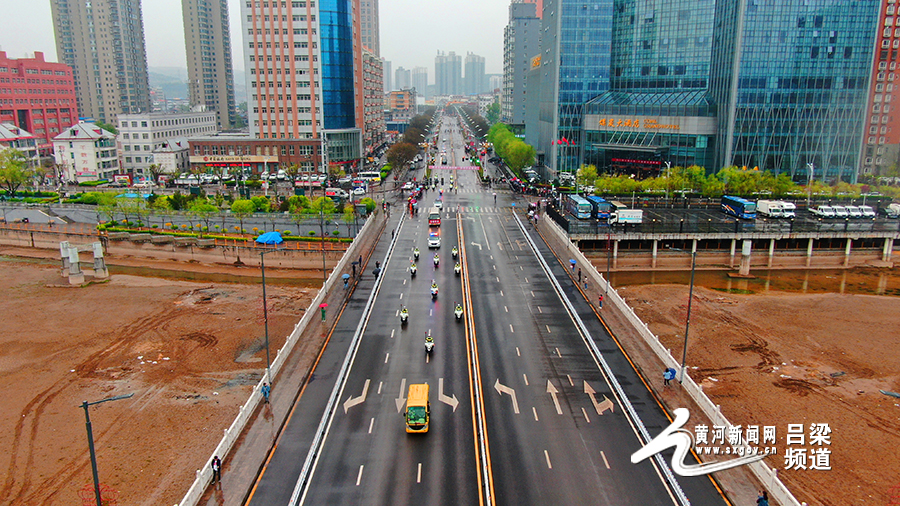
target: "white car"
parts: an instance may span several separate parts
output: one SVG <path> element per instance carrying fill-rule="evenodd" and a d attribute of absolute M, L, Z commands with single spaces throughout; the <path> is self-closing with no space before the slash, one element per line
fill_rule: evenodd
<path fill-rule="evenodd" d="M 434 207 L 439 208 L 437 209 L 442 209 L 442 200 L 436 200 L 434 203 Z"/>
<path fill-rule="evenodd" d="M 406 182 L 402 187 L 403 190 L 410 190 L 414 187 L 412 182 Z"/>
<path fill-rule="evenodd" d="M 357 187 L 352 190 L 352 195 L 361 196 L 365 195 L 366 193 L 366 189 L 362 187 Z"/>

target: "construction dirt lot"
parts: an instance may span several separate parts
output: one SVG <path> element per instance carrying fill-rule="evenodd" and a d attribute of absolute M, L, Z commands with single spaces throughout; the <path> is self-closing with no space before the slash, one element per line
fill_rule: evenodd
<path fill-rule="evenodd" d="M 0 504 L 73 505 L 91 497 L 91 471 L 82 403 L 134 392 L 134 397 L 90 407 L 101 482 L 115 491 L 120 505 L 173 505 L 180 500 L 265 368 L 261 290 L 258 284 L 201 283 L 115 274 L 105 283 L 70 289 L 56 263 L 18 258 L 19 252 L 5 249 L 0 260 L 0 309 L 6 321 L 0 333 L 0 371 L 4 408 L 0 414 L 0 468 L 3 472 Z M 737 295 L 695 288 L 688 360 L 692 374 L 734 424 L 776 425 L 778 455 L 767 460 L 800 499 L 814 505 L 886 505 L 900 494 L 900 400 L 878 391 L 900 392 L 899 297 L 826 294 L 771 294 Z M 670 349 L 680 356 L 687 301 L 685 286 L 660 285 L 623 287 L 620 292 Z M 783 470 L 787 424 L 803 424 L 806 432 L 810 423 L 829 423 L 831 430 L 831 471 Z M 315 289 L 281 285 L 267 286 L 271 351 L 279 348 L 315 294 Z M 180 268 L 219 270 L 232 275 L 227 266 L 202 266 L 170 263 L 153 267 L 170 271 Z M 310 273 L 283 271 L 272 276 L 302 278 Z M 301 359 L 312 361 L 319 348 L 311 345 Z"/>
<path fill-rule="evenodd" d="M 689 372 L 733 424 L 761 426 L 776 426 L 778 455 L 765 459 L 799 500 L 814 505 L 861 505 L 882 506 L 900 504 L 900 399 L 879 391 L 900 392 L 900 298 L 890 296 L 777 293 L 738 295 L 695 287 L 691 313 L 688 360 Z M 683 344 L 689 288 L 683 285 L 645 285 L 620 288 L 619 292 L 679 360 Z M 806 449 L 806 454 L 822 446 L 810 444 L 809 425 L 815 423 L 828 423 L 831 430 L 830 459 L 831 470 L 785 469 L 786 448 Z M 786 445 L 788 424 L 803 424 L 804 444 Z M 690 420 L 684 429 L 694 430 Z M 660 397 L 667 398 L 665 386 Z"/>
<path fill-rule="evenodd" d="M 91 402 L 132 392 L 134 397 L 89 407 L 101 483 L 115 491 L 103 497 L 116 497 L 119 505 L 169 505 L 178 503 L 194 479 L 196 468 L 203 466 L 266 368 L 261 285 L 257 284 L 200 283 L 116 274 L 107 282 L 79 288 L 68 287 L 57 264 L 0 256 L 0 311 L 5 321 L 0 334 L 0 373 L 4 408 L 0 414 L 0 436 L 2 480 L 0 504 L 54 505 L 93 504 L 91 469 L 82 401 Z M 273 357 L 314 296 L 316 289 L 267 284 L 270 347 Z M 303 356 L 312 361 L 319 347 L 312 346 Z M 271 270 L 272 277 L 290 277 L 292 273 Z"/>

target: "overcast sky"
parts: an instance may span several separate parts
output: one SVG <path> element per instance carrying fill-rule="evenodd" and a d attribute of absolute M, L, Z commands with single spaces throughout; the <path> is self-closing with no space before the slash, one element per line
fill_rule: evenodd
<path fill-rule="evenodd" d="M 486 73 L 502 74 L 502 48 L 503 30 L 508 20 L 508 0 L 380 0 L 380 14 L 381 56 L 390 61 L 394 70 L 401 66 L 408 69 L 418 66 L 428 67 L 429 82 L 434 82 L 434 58 L 439 50 L 446 52 L 453 51 L 464 56 L 468 51 L 486 58 Z M 50 5 L 48 0 L 0 0 L 0 10 L 4 15 L 0 25 L 0 50 L 6 51 L 8 57 L 19 58 L 36 51 L 43 51 L 49 61 L 57 61 Z M 180 0 L 143 0 L 143 7 L 148 64 L 154 67 L 186 67 Z M 244 69 L 240 37 L 239 0 L 229 0 L 235 69 Z"/>

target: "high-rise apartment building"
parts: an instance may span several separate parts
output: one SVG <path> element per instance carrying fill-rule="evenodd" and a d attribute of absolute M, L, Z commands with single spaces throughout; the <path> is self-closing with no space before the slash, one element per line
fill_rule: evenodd
<path fill-rule="evenodd" d="M 236 116 L 231 44 L 227 0 L 182 0 L 182 10 L 188 70 L 189 93 L 192 106 L 205 105 L 208 111 L 214 111 L 217 115 L 217 125 L 219 130 L 227 129 L 235 123 Z"/>
<path fill-rule="evenodd" d="M 384 93 L 386 94 L 393 90 L 393 76 L 391 68 L 392 67 L 391 62 L 386 60 L 382 58 L 383 75 L 384 85 Z"/>
<path fill-rule="evenodd" d="M 867 115 L 864 125 L 864 143 L 860 174 L 885 175 L 889 169 L 900 167 L 900 114 L 894 114 L 892 99 L 898 86 L 894 81 L 898 73 L 897 68 L 899 60 L 898 53 L 900 46 L 900 27 L 895 26 L 899 9 L 895 0 L 881 0 L 880 13 L 874 55 L 874 63 L 871 70 Z"/>
<path fill-rule="evenodd" d="M 412 69 L 411 86 L 416 89 L 417 96 L 426 96 L 426 92 L 428 87 L 428 70 L 424 67 L 415 67 Z"/>
<path fill-rule="evenodd" d="M 462 60 L 461 56 L 457 55 L 452 51 L 446 54 L 438 51 L 435 61 L 435 82 L 436 84 L 435 95 L 459 95 L 463 93 L 462 82 Z"/>
<path fill-rule="evenodd" d="M 50 0 L 58 55 L 62 62 L 73 68 L 78 108 L 82 116 L 89 116 L 105 122 L 113 122 L 119 112 L 134 113 L 150 111 L 150 103 L 147 64 L 141 6 L 141 0 Z"/>
<path fill-rule="evenodd" d="M 402 67 L 398 67 L 395 72 L 394 85 L 400 90 L 407 89 L 411 87 L 411 71 Z"/>
<path fill-rule="evenodd" d="M 44 155 L 52 151 L 52 139 L 68 127 L 78 122 L 78 113 L 72 69 L 65 64 L 49 62 L 45 62 L 43 53 L 36 51 L 33 58 L 9 59 L 4 51 L 0 51 L 0 123 L 10 123 L 21 129 L 29 132 L 39 139 L 38 147 Z"/>
<path fill-rule="evenodd" d="M 382 148 L 386 140 L 386 127 L 384 115 L 384 104 L 382 60 L 372 52 L 364 51 L 363 55 L 364 69 L 364 121 L 363 136 L 364 154 L 370 156 L 376 151 Z"/>
<path fill-rule="evenodd" d="M 465 60 L 465 64 L 464 91 L 466 95 L 475 95 L 483 93 L 487 90 L 485 70 L 485 61 L 484 57 L 476 55 L 472 53 L 467 53 Z"/>
<path fill-rule="evenodd" d="M 251 135 L 259 139 L 323 139 L 327 137 L 329 162 L 336 163 L 357 161 L 361 155 L 364 100 L 363 95 L 363 64 L 360 37 L 358 0 L 331 0 L 279 2 L 264 0 L 241 1 L 242 30 L 244 34 L 245 60 L 249 98 L 248 111 Z"/>
<path fill-rule="evenodd" d="M 378 0 L 360 0 L 360 17 L 361 39 L 363 47 L 367 49 L 376 56 L 380 56 L 379 19 L 379 7 Z"/>
<path fill-rule="evenodd" d="M 501 119 L 505 124 L 525 125 L 525 99 L 526 75 L 531 66 L 531 58 L 540 53 L 540 40 L 541 20 L 536 16 L 535 3 L 511 3 L 509 7 L 509 21 L 504 30 L 504 46 L 503 77 L 501 95 Z"/>

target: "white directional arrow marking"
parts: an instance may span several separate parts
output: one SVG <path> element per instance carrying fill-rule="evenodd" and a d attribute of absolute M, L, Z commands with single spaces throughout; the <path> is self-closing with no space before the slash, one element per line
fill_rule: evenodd
<path fill-rule="evenodd" d="M 499 394 L 505 393 L 511 397 L 515 414 L 519 414 L 519 408 L 517 402 L 515 391 L 511 388 L 507 386 L 503 385 L 499 383 L 499 379 L 497 379 L 495 383 L 494 387 Z"/>
<path fill-rule="evenodd" d="M 482 250 L 482 245 L 478 243 L 473 242 L 469 243 L 473 245 L 474 246 L 476 246 L 480 249 L 478 250 Z"/>
<path fill-rule="evenodd" d="M 553 400 L 556 410 L 559 415 L 562 415 L 562 412 L 557 395 L 558 391 L 554 385 L 548 380 L 547 385 L 547 391 L 551 396 Z"/>
<path fill-rule="evenodd" d="M 365 400 L 370 383 L 370 381 L 368 378 L 365 382 L 363 390 L 361 396 L 354 398 L 352 396 L 347 399 L 344 404 L 345 415 L 349 408 L 360 404 L 365 401 Z"/>
<path fill-rule="evenodd" d="M 444 382 L 444 378 L 439 378 L 439 401 L 443 402 L 451 406 L 454 413 L 459 403 L 455 395 L 449 396 L 444 395 L 443 386 Z"/>
<path fill-rule="evenodd" d="M 503 249 L 502 243 L 498 241 L 497 245 L 500 250 L 502 251 Z"/>
<path fill-rule="evenodd" d="M 404 395 L 406 391 L 406 380 L 404 377 L 401 382 L 400 392 L 399 396 L 395 401 L 397 408 L 397 412 L 400 413 L 403 407 L 406 402 Z"/>
<path fill-rule="evenodd" d="M 602 415 L 604 411 L 609 410 L 614 413 L 614 404 L 604 394 L 604 401 L 598 403 L 594 395 L 596 393 L 594 389 L 584 380 L 584 391 L 589 397 L 598 415 Z"/>

